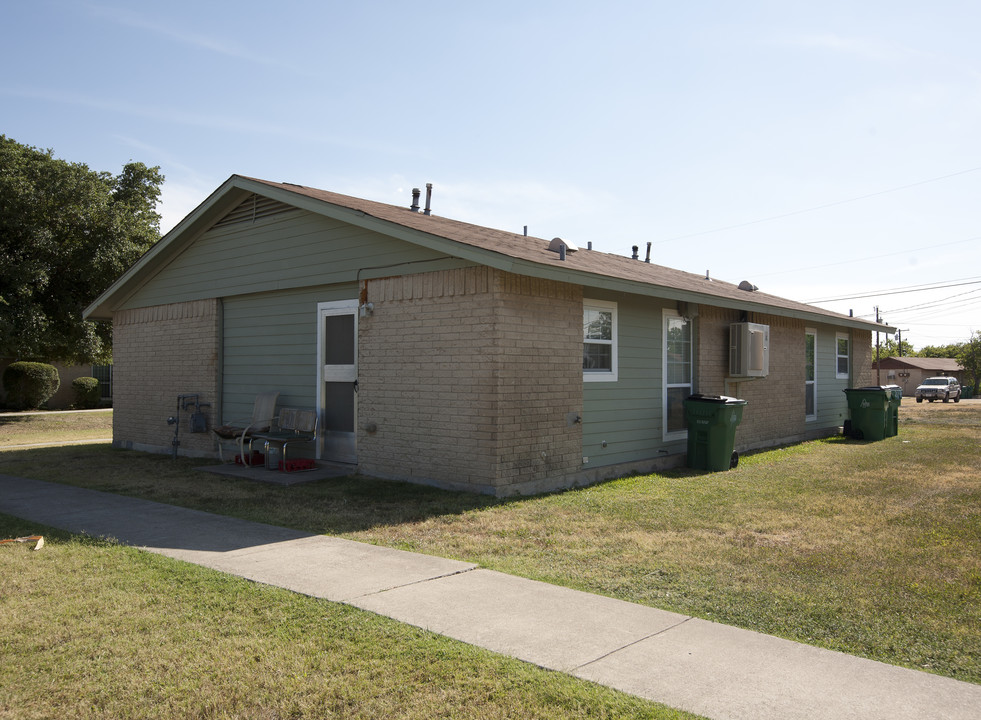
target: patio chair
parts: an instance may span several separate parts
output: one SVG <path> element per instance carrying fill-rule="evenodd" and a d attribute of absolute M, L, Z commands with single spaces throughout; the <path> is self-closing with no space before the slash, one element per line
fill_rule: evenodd
<path fill-rule="evenodd" d="M 299 461 L 291 462 L 288 457 L 288 446 L 297 443 L 308 443 L 316 441 L 318 428 L 318 414 L 315 410 L 292 408 L 281 408 L 273 428 L 268 431 L 254 433 L 253 440 L 264 442 L 264 448 L 267 454 L 267 469 L 275 469 L 279 467 L 287 473 L 297 469 L 314 469 L 314 461 Z M 270 467 L 270 458 L 277 454 L 281 454 L 281 466 L 278 461 L 275 467 Z M 280 453 L 275 452 L 280 449 Z"/>
<path fill-rule="evenodd" d="M 252 441 L 256 433 L 268 431 L 272 425 L 275 418 L 275 408 L 280 393 L 276 391 L 267 391 L 258 394 L 255 400 L 251 418 L 233 421 L 213 429 L 220 460 L 224 462 L 222 448 L 223 442 L 234 442 L 238 449 L 241 460 L 244 465 L 250 465 L 252 457 Z"/>

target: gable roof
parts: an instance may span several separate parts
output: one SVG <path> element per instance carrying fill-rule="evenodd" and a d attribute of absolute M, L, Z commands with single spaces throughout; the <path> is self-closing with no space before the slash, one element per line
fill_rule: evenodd
<path fill-rule="evenodd" d="M 233 175 L 143 256 L 85 311 L 85 318 L 110 319 L 112 311 L 147 282 L 172 259 L 252 193 L 470 261 L 514 273 L 616 291 L 804 319 L 855 328 L 891 332 L 895 329 L 758 291 L 746 291 L 733 284 L 618 255 L 583 249 L 567 253 L 563 261 L 558 253 L 548 249 L 548 240 L 476 225 L 410 209 L 303 186 Z"/>

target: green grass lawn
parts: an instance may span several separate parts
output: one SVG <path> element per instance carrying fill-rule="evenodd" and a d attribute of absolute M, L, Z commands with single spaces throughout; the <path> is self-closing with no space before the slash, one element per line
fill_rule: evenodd
<path fill-rule="evenodd" d="M 667 609 L 973 682 L 981 679 L 981 404 L 915 405 L 902 406 L 899 435 L 873 444 L 836 438 L 745 456 L 736 470 L 712 475 L 681 470 L 617 480 L 586 488 L 536 497 L 500 500 L 356 477 L 285 488 L 225 479 L 193 471 L 194 461 L 89 446 L 0 452 L 0 472 L 65 482 L 473 562 L 489 568 Z"/>
<path fill-rule="evenodd" d="M 0 416 L 0 447 L 14 445 L 38 444 L 66 440 L 88 440 L 112 438 L 112 410 L 79 413 L 29 413 L 7 414 Z"/>
<path fill-rule="evenodd" d="M 664 720 L 696 717 L 561 674 L 548 671 L 359 610 L 251 582 L 112 543 L 44 529 L 46 544 L 36 552 L 26 545 L 0 545 L 0 719 L 61 718 L 314 719 L 435 718 L 642 718 Z M 0 538 L 37 533 L 39 527 L 0 514 Z"/>

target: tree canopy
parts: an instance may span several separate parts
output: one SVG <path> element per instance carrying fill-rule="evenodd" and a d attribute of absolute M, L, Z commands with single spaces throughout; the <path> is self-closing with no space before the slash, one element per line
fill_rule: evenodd
<path fill-rule="evenodd" d="M 881 358 L 891 357 L 912 356 L 916 354 L 912 345 L 906 340 L 899 342 L 894 338 L 888 338 L 881 343 L 880 354 Z"/>
<path fill-rule="evenodd" d="M 163 179 L 158 168 L 130 161 L 118 175 L 91 170 L 84 164 L 55 159 L 52 151 L 26 146 L 0 134 L 0 276 L 0 357 L 73 363 L 106 362 L 111 356 L 111 326 L 82 320 L 82 311 L 160 237 L 156 207 Z"/>
<path fill-rule="evenodd" d="M 965 369 L 965 381 L 972 385 L 974 396 L 977 396 L 981 387 L 981 331 L 975 331 L 970 339 L 961 345 L 959 352 L 955 357 Z"/>

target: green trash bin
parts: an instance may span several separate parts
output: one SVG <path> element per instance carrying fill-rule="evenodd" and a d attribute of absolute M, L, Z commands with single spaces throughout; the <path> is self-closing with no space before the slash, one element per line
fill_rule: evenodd
<path fill-rule="evenodd" d="M 888 436 L 891 424 L 891 416 L 892 392 L 884 387 L 880 386 L 868 386 L 860 388 L 848 388 L 844 390 L 846 394 L 850 417 L 850 421 L 846 430 L 846 434 L 853 438 L 874 441 L 881 440 Z"/>
<path fill-rule="evenodd" d="M 738 463 L 738 453 L 734 452 L 734 440 L 736 428 L 741 421 L 747 401 L 730 397 L 695 394 L 685 400 L 685 418 L 688 429 L 687 464 L 690 468 L 712 471 L 721 471 L 736 467 Z"/>
<path fill-rule="evenodd" d="M 890 437 L 898 435 L 898 414 L 902 399 L 902 388 L 894 384 L 884 386 L 885 390 L 889 393 L 889 407 L 887 416 L 885 433 L 886 437 Z"/>

